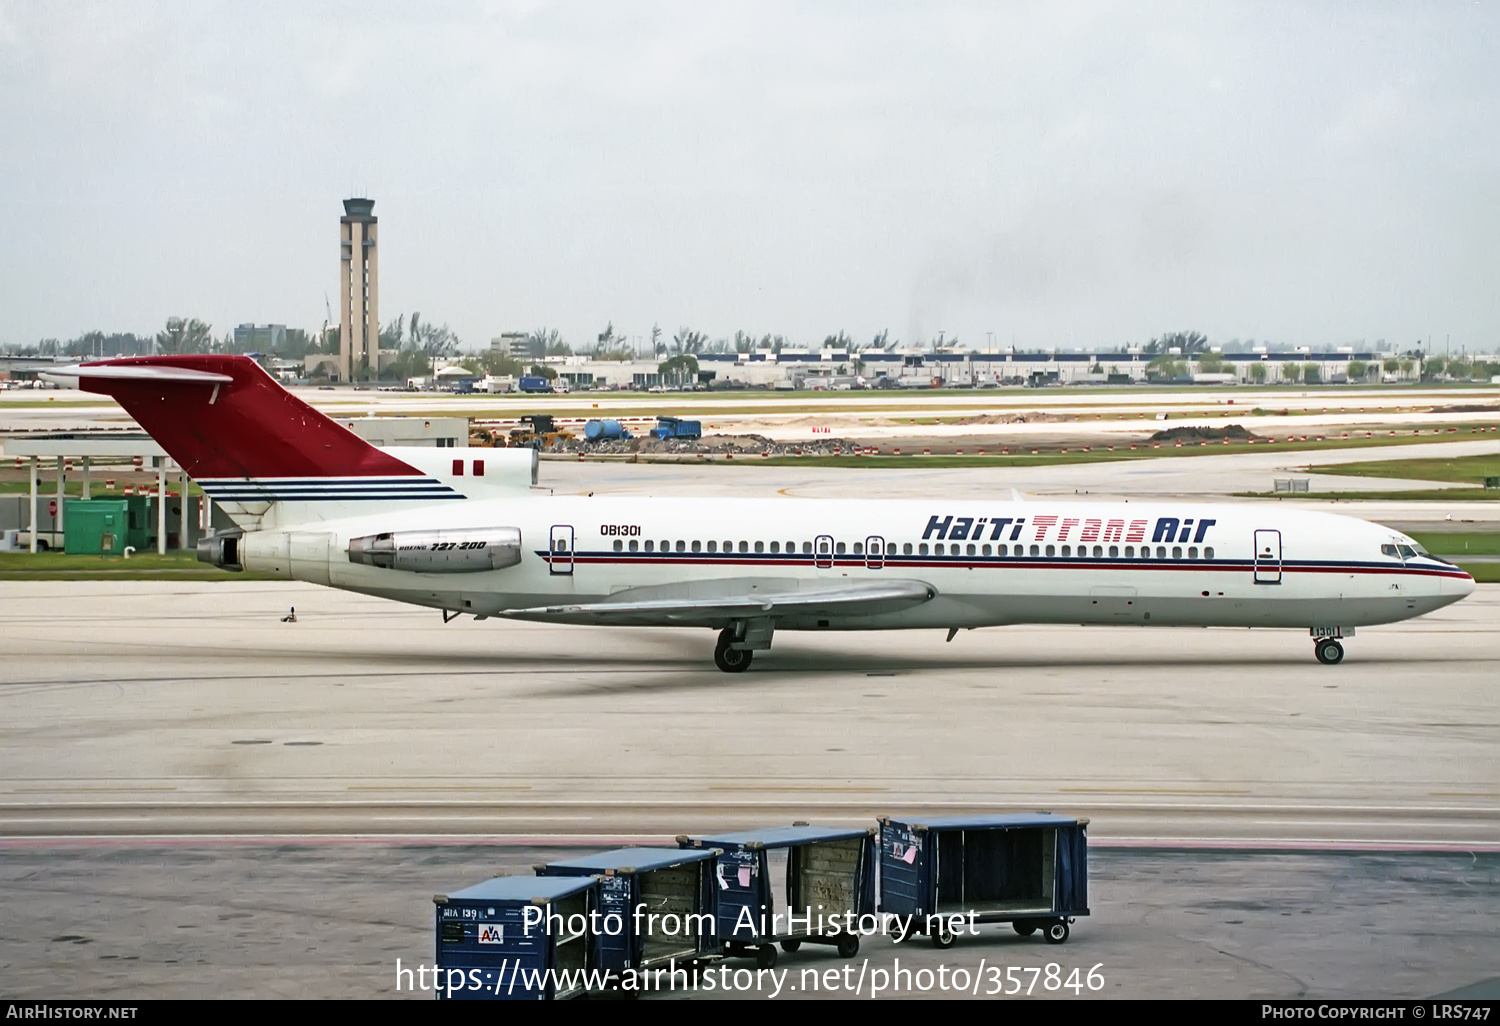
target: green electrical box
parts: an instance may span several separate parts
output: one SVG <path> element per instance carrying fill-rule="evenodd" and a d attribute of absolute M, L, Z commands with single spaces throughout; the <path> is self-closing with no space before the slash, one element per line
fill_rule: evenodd
<path fill-rule="evenodd" d="M 146 501 L 141 498 L 93 500 L 66 500 L 64 508 L 65 534 L 65 553 L 70 554 L 123 555 L 125 547 L 144 548 L 147 542 L 146 521 Z"/>

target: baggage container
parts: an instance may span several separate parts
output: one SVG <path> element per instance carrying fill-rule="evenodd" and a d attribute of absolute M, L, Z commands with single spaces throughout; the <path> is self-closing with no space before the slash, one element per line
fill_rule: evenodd
<path fill-rule="evenodd" d="M 585 991 L 585 975 L 598 969 L 599 935 L 589 924 L 599 904 L 599 882 L 591 877 L 540 879 L 532 875 L 495 878 L 450 894 L 435 894 L 438 999 L 546 1000 L 576 997 Z"/>
<path fill-rule="evenodd" d="M 859 950 L 858 917 L 875 914 L 875 828 L 823 828 L 801 823 L 786 827 L 676 838 L 683 849 L 722 848 L 716 873 L 719 934 L 728 957 L 754 957 L 760 969 L 776 965 L 778 944 L 788 953 L 797 951 L 804 942 L 835 945 L 840 956 L 851 959 Z M 854 933 L 844 927 L 852 914 Z M 842 925 L 829 929 L 829 923 L 836 919 Z"/>
<path fill-rule="evenodd" d="M 1037 813 L 933 818 L 880 819 L 880 905 L 883 912 L 913 917 L 909 932 L 926 932 L 939 948 L 952 945 L 956 929 L 967 929 L 969 923 L 1009 923 L 1024 937 L 1040 929 L 1050 944 L 1067 941 L 1074 918 L 1087 915 L 1087 819 Z"/>
<path fill-rule="evenodd" d="M 617 849 L 536 866 L 539 876 L 599 876 L 602 925 L 600 968 L 613 972 L 688 964 L 718 958 L 722 949 L 717 930 L 718 894 L 715 879 L 719 849 L 688 850 L 638 847 Z"/>

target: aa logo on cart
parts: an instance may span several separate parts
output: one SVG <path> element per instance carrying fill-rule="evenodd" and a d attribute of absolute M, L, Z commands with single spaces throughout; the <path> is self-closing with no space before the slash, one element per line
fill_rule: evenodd
<path fill-rule="evenodd" d="M 503 944 L 503 925 L 497 924 L 480 924 L 478 932 L 478 944 Z"/>

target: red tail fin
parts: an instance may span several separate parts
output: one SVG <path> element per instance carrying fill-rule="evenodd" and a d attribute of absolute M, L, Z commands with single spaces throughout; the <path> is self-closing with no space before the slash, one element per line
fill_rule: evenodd
<path fill-rule="evenodd" d="M 250 358 L 239 356 L 183 355 L 117 359 L 86 364 L 77 369 L 81 389 L 113 396 L 189 475 L 195 478 L 275 478 L 399 476 L 420 474 L 416 469 L 373 446 L 290 394 Z"/>

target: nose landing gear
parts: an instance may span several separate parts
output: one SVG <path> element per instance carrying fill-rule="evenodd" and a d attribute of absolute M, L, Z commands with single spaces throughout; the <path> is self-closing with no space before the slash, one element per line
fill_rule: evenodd
<path fill-rule="evenodd" d="M 1344 656 L 1344 648 L 1338 640 L 1331 638 L 1322 638 L 1315 642 L 1315 655 L 1319 662 L 1328 665 L 1339 664 Z"/>

